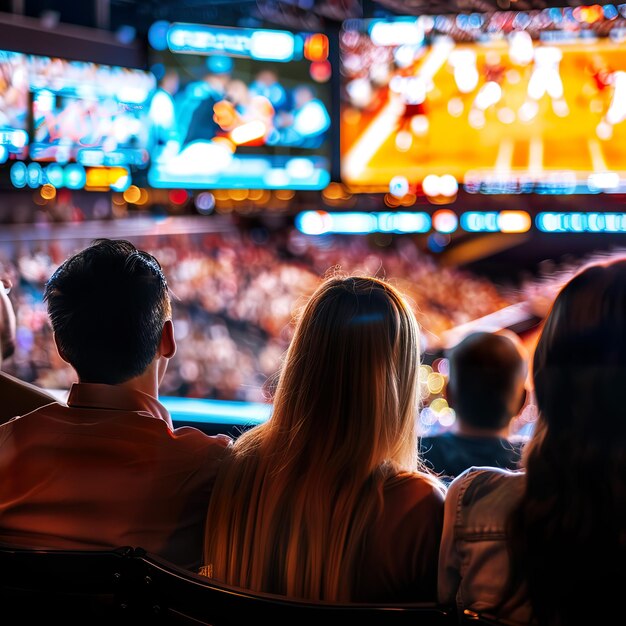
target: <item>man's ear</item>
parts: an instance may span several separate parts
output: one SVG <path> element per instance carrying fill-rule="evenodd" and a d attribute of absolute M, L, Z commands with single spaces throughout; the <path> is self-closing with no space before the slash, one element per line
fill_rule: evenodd
<path fill-rule="evenodd" d="M 176 344 L 173 324 L 171 320 L 167 320 L 164 324 L 162 331 L 159 347 L 159 354 L 163 357 L 169 359 L 175 355 L 176 351 Z"/>
<path fill-rule="evenodd" d="M 449 384 L 449 379 L 445 389 L 445 397 L 450 407 L 454 407 L 454 405 L 456 402 L 455 393 L 454 395 L 453 385 Z"/>
<path fill-rule="evenodd" d="M 521 391 L 519 397 L 519 404 L 517 410 L 512 414 L 515 416 L 519 415 L 525 407 L 527 403 L 530 398 L 529 390 L 524 386 Z"/>
<path fill-rule="evenodd" d="M 56 334 L 57 333 L 53 333 L 53 337 L 55 346 L 58 354 L 63 361 L 71 365 L 58 341 Z"/>

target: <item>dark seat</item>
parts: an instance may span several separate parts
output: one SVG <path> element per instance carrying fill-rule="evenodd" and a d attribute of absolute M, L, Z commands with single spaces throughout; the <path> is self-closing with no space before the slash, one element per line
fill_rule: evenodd
<path fill-rule="evenodd" d="M 496 617 L 466 609 L 462 612 L 461 623 L 464 626 L 502 626 L 502 622 L 497 619 Z"/>
<path fill-rule="evenodd" d="M 454 613 L 431 603 L 388 605 L 372 604 L 338 604 L 293 600 L 269 594 L 257 594 L 217 583 L 178 567 L 138 548 L 125 547 L 114 550 L 89 550 L 83 551 L 28 549 L 0 545 L 0 597 L 4 615 L 14 615 L 16 624 L 53 623 L 91 625 L 186 625 L 237 626 L 267 624 L 274 626 L 325 626 L 357 624 L 361 626 L 447 626 L 455 623 Z"/>
<path fill-rule="evenodd" d="M 442 626 L 456 623 L 454 613 L 431 603 L 387 605 L 375 604 L 341 604 L 295 600 L 271 594 L 253 593 L 241 589 L 220 584 L 172 565 L 155 556 L 147 554 L 140 558 L 143 562 L 145 603 L 152 606 L 152 611 L 159 624 L 199 624 L 217 626 L 241 626 L 255 624 L 306 626 L 313 625 L 324 626 L 356 624 L 360 626 L 398 626 L 408 624 L 415 626 Z"/>
<path fill-rule="evenodd" d="M 29 549 L 0 545 L 0 603 L 4 615 L 13 615 L 15 624 L 49 623 L 102 625 L 107 624 L 126 624 L 137 623 L 132 596 L 138 586 L 132 548 L 122 548 L 115 550 L 51 550 Z"/>

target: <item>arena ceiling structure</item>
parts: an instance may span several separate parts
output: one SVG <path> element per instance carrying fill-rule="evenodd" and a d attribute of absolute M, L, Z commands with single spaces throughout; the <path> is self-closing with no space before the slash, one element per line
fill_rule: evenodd
<path fill-rule="evenodd" d="M 249 27 L 275 26 L 280 28 L 312 31 L 337 28 L 346 20 L 362 18 L 380 18 L 407 15 L 442 15 L 477 14 L 494 15 L 504 12 L 540 12 L 551 8 L 576 7 L 588 4 L 579 0 L 266 0 L 84 0 L 0 0 L 0 13 L 20 15 L 38 21 L 57 36 L 66 24 L 111 32 L 123 42 L 135 42 L 137 49 L 144 49 L 148 29 L 157 20 Z M 590 233 L 555 235 L 551 233 L 497 234 L 466 234 L 459 231 L 451 236 L 452 241 L 439 254 L 440 262 L 452 265 L 473 265 L 491 275 L 508 274 L 523 266 L 533 267 L 538 259 L 549 255 L 555 258 L 570 254 L 579 255 L 590 249 L 597 249 L 619 243 L 616 236 Z M 619 194 L 587 196 L 476 195 L 466 195 L 462 199 L 461 208 L 486 211 L 524 209 L 532 214 L 547 209 L 563 211 L 574 210 L 620 211 L 625 197 Z M 363 210 L 379 210 L 381 198 L 364 195 L 358 200 Z M 624 28 L 626 21 L 620 14 L 612 23 L 612 27 Z M 432 213 L 439 207 L 425 205 Z M 461 39 L 462 33 L 454 32 L 455 37 Z"/>
<path fill-rule="evenodd" d="M 396 15 L 431 15 L 473 13 L 490 13 L 498 11 L 538 11 L 553 7 L 575 7 L 590 4 L 579 0 L 370 0 L 245 0 L 239 1 L 221 0 L 110 0 L 111 16 L 134 15 L 138 23 L 146 19 L 170 19 L 196 21 L 222 21 L 234 24 L 258 20 L 295 28 L 319 28 L 330 22 L 341 22 L 347 19 L 391 16 Z"/>
<path fill-rule="evenodd" d="M 590 4 L 579 0 L 346 0 L 89 0 L 79 3 L 74 0 L 0 0 L 0 11 L 65 23 L 115 30 L 126 27 L 126 37 L 130 36 L 130 29 L 135 29 L 137 36 L 144 35 L 151 23 L 157 19 L 250 26 L 264 22 L 294 28 L 319 28 L 331 22 L 340 22 L 352 18 L 380 17 L 398 15 L 434 15 L 472 13 L 490 13 L 498 11 L 538 11 L 553 7 L 575 7 Z"/>

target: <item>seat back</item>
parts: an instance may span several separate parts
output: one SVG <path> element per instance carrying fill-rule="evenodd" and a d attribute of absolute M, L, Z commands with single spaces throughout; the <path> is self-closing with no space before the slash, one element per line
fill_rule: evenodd
<path fill-rule="evenodd" d="M 156 623 L 165 624 L 227 626 L 247 626 L 267 623 L 273 626 L 327 626 L 353 624 L 361 626 L 398 626 L 410 624 L 414 626 L 449 626 L 456 623 L 454 613 L 430 603 L 387 605 L 377 604 L 343 604 L 295 600 L 271 594 L 253 593 L 237 588 L 220 584 L 172 565 L 153 555 L 146 554 L 141 559 L 143 563 L 144 604 L 150 607 Z"/>
<path fill-rule="evenodd" d="M 0 600 L 5 612 L 19 617 L 19 623 L 57 623 L 95 626 L 120 625 L 161 626 L 165 625 L 198 626 L 246 626 L 267 623 L 273 626 L 342 626 L 353 623 L 363 626 L 449 626 L 456 623 L 455 613 L 431 603 L 388 605 L 376 604 L 339 604 L 288 599 L 282 596 L 250 592 L 216 582 L 178 567 L 139 548 L 126 547 L 115 550 L 57 550 L 27 549 L 0 545 Z"/>
<path fill-rule="evenodd" d="M 461 624 L 464 626 L 500 626 L 503 624 L 496 617 L 468 609 L 464 609 L 461 615 Z"/>
<path fill-rule="evenodd" d="M 20 623 L 29 624 L 44 620 L 49 623 L 53 620 L 65 624 L 92 624 L 133 623 L 137 613 L 133 610 L 132 595 L 135 587 L 136 571 L 132 557 L 132 549 L 78 551 L 74 550 L 51 550 L 25 549 L 0 545 L 0 601 L 4 612 L 20 617 Z"/>

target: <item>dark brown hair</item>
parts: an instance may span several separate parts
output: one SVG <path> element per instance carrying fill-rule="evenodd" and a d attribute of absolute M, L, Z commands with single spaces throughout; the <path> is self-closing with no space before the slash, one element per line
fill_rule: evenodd
<path fill-rule="evenodd" d="M 513 576 L 511 586 L 525 583 L 536 619 L 540 624 L 609 623 L 626 581 L 626 261 L 621 260 L 610 264 L 589 267 L 571 280 L 560 292 L 547 318 L 534 355 L 533 372 L 539 415 L 536 432 L 526 451 L 526 488 L 521 502 L 508 521 Z"/>
<path fill-rule="evenodd" d="M 171 307 L 166 280 L 159 264 L 154 257 L 138 249 L 130 242 L 123 240 L 98 239 L 85 249 L 66 260 L 56 271 L 47 283 L 44 296 L 47 303 L 50 320 L 60 351 L 77 372 L 81 382 L 119 384 L 143 373 L 155 356 L 159 344 L 164 323 L 171 315 Z"/>

